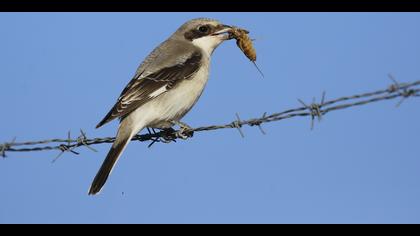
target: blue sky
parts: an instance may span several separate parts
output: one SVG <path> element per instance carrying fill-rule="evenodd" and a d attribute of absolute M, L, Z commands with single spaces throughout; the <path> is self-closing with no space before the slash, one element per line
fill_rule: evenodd
<path fill-rule="evenodd" d="M 309 117 L 292 119 L 263 125 L 268 135 L 262 135 L 257 128 L 244 128 L 245 138 L 241 138 L 236 129 L 196 133 L 193 139 L 165 145 L 158 143 L 148 150 L 147 143 L 130 143 L 100 196 L 87 196 L 88 188 L 109 148 L 109 144 L 95 146 L 97 154 L 81 147 L 79 156 L 66 153 L 55 164 L 50 163 L 58 152 L 8 153 L 8 158 L 0 160 L 0 223 L 420 223 L 420 157 L 417 150 L 420 118 L 419 99 L 406 100 L 398 109 L 394 100 L 330 113 L 311 132 Z M 184 120 L 193 127 L 231 122 L 237 111 L 244 119 L 299 106 L 297 98 L 308 101 L 326 91 L 327 99 L 384 88 L 390 84 L 387 74 L 391 73 L 403 83 L 420 79 L 420 14 L 416 13 L 0 13 L 0 71 L 2 111 L 0 118 L 0 143 L 16 137 L 20 141 L 65 137 L 70 129 L 75 137 L 80 127 L 91 137 L 114 136 L 117 126 L 115 121 L 99 129 L 93 129 L 112 106 L 144 57 L 183 23 L 191 18 L 202 17 L 216 18 L 226 24 L 241 26 L 250 30 L 258 53 L 257 63 L 265 75 L 264 80 L 231 40 L 223 44 L 214 52 L 209 83 L 200 100 Z"/>

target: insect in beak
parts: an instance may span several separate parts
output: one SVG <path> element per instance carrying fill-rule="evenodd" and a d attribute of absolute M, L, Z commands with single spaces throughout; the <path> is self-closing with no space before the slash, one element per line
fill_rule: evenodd
<path fill-rule="evenodd" d="M 254 65 L 257 69 L 261 75 L 263 77 L 265 76 L 264 75 L 257 65 L 256 62 L 257 55 L 254 47 L 252 41 L 248 35 L 250 31 L 241 28 L 235 27 L 230 27 L 229 35 L 229 39 L 236 39 L 236 43 L 237 45 L 245 55 Z"/>

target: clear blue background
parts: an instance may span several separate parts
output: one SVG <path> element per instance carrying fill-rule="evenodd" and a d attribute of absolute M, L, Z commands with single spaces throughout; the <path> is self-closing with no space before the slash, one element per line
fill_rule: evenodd
<path fill-rule="evenodd" d="M 66 152 L 55 164 L 50 163 L 59 152 L 8 153 L 8 158 L 0 159 L 0 223 L 420 223 L 420 158 L 419 151 L 420 117 L 419 100 L 414 98 L 404 102 L 400 108 L 394 108 L 397 99 L 329 113 L 311 132 L 309 117 L 291 119 L 263 125 L 268 135 L 262 135 L 257 128 L 244 127 L 245 138 L 241 138 L 237 130 L 233 129 L 196 133 L 193 139 L 165 145 L 158 143 L 148 150 L 147 143 L 131 142 L 100 196 L 87 196 L 88 188 L 110 146 L 106 144 L 95 146 L 97 153 L 81 147 L 79 157 Z M 420 80 L 420 14 L 412 13 L 126 13 L 0 13 L 0 71 L 1 91 L 0 142 L 10 141 L 15 135 L 18 141 L 24 141 L 66 137 L 69 129 L 75 138 L 82 127 L 90 137 L 114 136 L 117 126 L 115 121 L 96 131 L 94 127 L 110 109 L 121 91 L 132 77 L 138 65 L 150 51 L 187 20 L 198 17 L 216 18 L 227 24 L 242 26 L 250 30 L 258 53 L 258 64 L 265 74 L 264 80 L 232 41 L 224 43 L 214 52 L 210 81 L 201 99 L 184 120 L 192 126 L 228 123 L 234 119 L 236 111 L 245 119 L 300 106 L 296 99 L 309 100 L 327 90 L 327 99 L 385 88 L 391 83 L 386 74 L 391 73 L 402 82 Z"/>

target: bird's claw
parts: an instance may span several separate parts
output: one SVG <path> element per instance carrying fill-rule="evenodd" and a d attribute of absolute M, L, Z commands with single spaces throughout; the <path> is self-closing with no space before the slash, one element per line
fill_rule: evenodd
<path fill-rule="evenodd" d="M 173 121 L 172 123 L 177 125 L 181 128 L 179 130 L 175 132 L 175 136 L 184 140 L 189 139 L 187 138 L 193 137 L 193 128 L 192 128 L 188 125 L 182 122 L 178 121 Z"/>

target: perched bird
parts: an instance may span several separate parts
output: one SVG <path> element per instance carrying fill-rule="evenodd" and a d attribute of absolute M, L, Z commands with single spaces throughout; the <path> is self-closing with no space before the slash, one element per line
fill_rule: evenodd
<path fill-rule="evenodd" d="M 163 129 L 172 127 L 174 124 L 183 125 L 180 119 L 190 110 L 200 97 L 207 82 L 209 73 L 210 59 L 214 50 L 224 41 L 230 39 L 228 34 L 231 27 L 223 24 L 216 20 L 204 18 L 198 18 L 186 22 L 165 41 L 152 51 L 138 68 L 134 76 L 122 92 L 115 105 L 96 127 L 96 129 L 116 118 L 120 118 L 120 125 L 114 142 L 92 183 L 89 191 L 89 195 L 97 194 L 102 189 L 114 166 L 132 137 L 146 127 Z"/>

